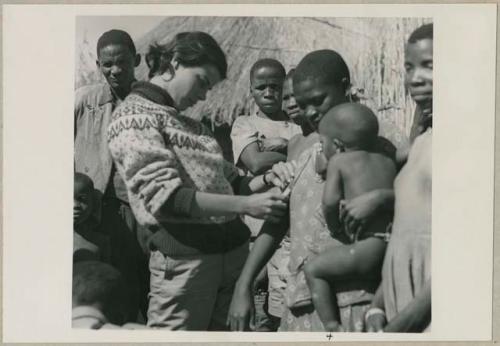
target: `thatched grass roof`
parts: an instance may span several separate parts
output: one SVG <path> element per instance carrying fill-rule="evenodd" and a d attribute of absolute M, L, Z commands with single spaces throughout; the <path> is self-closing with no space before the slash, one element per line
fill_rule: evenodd
<path fill-rule="evenodd" d="M 145 53 L 152 42 L 165 43 L 179 32 L 196 30 L 208 32 L 218 41 L 226 54 L 229 66 L 228 78 L 210 92 L 206 101 L 198 104 L 186 112 L 195 117 L 209 117 L 217 123 L 225 122 L 230 124 L 236 116 L 250 113 L 254 107 L 249 90 L 249 71 L 254 62 L 261 58 L 270 57 L 281 61 L 287 70 L 296 65 L 304 55 L 313 50 L 329 48 L 336 50 L 344 57 L 351 71 L 351 76 L 354 85 L 365 90 L 366 104 L 378 112 L 382 133 L 397 143 L 401 143 L 409 132 L 413 111 L 412 104 L 406 96 L 403 82 L 404 72 L 403 68 L 404 44 L 410 32 L 423 23 L 431 20 L 408 18 L 323 18 L 300 17 L 167 17 L 155 28 L 136 42 L 138 52 Z M 137 79 L 145 79 L 147 75 L 147 66 L 143 61 L 136 71 Z"/>

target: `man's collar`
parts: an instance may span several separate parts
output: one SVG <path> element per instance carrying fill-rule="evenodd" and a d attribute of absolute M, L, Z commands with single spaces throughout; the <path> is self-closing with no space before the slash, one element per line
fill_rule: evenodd
<path fill-rule="evenodd" d="M 108 103 L 116 103 L 116 102 L 119 98 L 108 83 L 104 83 L 103 88 L 103 90 L 100 96 L 98 104 L 101 106 Z M 132 83 L 132 87 L 138 81 L 134 80 Z"/>
<path fill-rule="evenodd" d="M 110 86 L 108 86 L 110 85 L 106 83 L 103 85 L 102 92 L 99 99 L 98 105 L 101 106 L 108 103 L 114 103 L 116 99 L 116 97 L 112 91 Z"/>
<path fill-rule="evenodd" d="M 273 121 L 277 121 L 288 122 L 292 121 L 286 116 L 286 113 L 282 110 L 281 109 L 281 114 L 283 117 L 283 119 L 273 119 L 268 116 L 265 114 L 257 107 L 257 109 L 254 113 L 254 115 L 258 117 L 267 119 Z"/>

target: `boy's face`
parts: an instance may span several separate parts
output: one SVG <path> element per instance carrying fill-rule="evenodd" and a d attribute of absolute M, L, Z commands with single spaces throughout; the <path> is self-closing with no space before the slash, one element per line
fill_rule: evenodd
<path fill-rule="evenodd" d="M 139 55 L 134 56 L 130 50 L 126 45 L 113 44 L 104 47 L 100 49 L 98 59 L 96 63 L 101 72 L 112 89 L 119 91 L 128 90 L 135 78 L 134 75 L 134 68 L 139 65 L 140 60 Z"/>
<path fill-rule="evenodd" d="M 432 112 L 433 84 L 433 39 L 424 39 L 416 42 L 408 44 L 405 51 L 405 63 L 406 77 L 405 82 L 408 90 L 412 98 L 420 107 L 425 112 Z"/>
<path fill-rule="evenodd" d="M 282 92 L 284 77 L 275 69 L 271 67 L 262 67 L 257 69 L 251 77 L 251 93 L 256 103 L 261 111 L 268 116 L 272 116 L 282 110 Z"/>
<path fill-rule="evenodd" d="M 294 83 L 294 90 L 296 101 L 303 112 L 305 117 L 314 129 L 317 129 L 320 121 L 324 114 L 333 107 L 346 101 L 345 92 L 338 87 L 326 83 L 320 78 L 316 78 L 314 79 L 307 79 Z"/>
<path fill-rule="evenodd" d="M 299 108 L 294 95 L 292 79 L 288 77 L 285 81 L 283 85 L 283 107 L 282 107 L 285 111 L 289 119 L 300 125 L 303 123 L 303 115 L 301 109 Z"/>
<path fill-rule="evenodd" d="M 80 224 L 87 220 L 91 214 L 93 209 L 93 205 L 92 190 L 89 186 L 81 182 L 82 181 L 75 180 L 74 185 L 74 202 L 73 213 L 74 217 L 73 222 L 75 226 Z"/>

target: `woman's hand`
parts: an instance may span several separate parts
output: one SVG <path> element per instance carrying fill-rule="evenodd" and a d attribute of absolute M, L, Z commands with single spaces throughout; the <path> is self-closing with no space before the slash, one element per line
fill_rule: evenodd
<path fill-rule="evenodd" d="M 288 162 L 279 162 L 273 165 L 271 171 L 268 173 L 272 173 L 274 176 L 268 181 L 272 182 L 274 186 L 284 189 L 294 178 L 297 165 L 295 161 Z"/>
<path fill-rule="evenodd" d="M 254 324 L 255 310 L 252 290 L 248 287 L 239 287 L 237 283 L 234 291 L 230 306 L 226 324 L 229 326 L 231 331 L 247 331 L 255 328 Z"/>
<path fill-rule="evenodd" d="M 349 236 L 360 234 L 364 229 L 364 227 L 384 201 L 379 190 L 374 190 L 352 199 L 351 200 L 341 201 L 339 218 L 344 225 Z"/>
<path fill-rule="evenodd" d="M 284 196 L 278 188 L 274 188 L 264 193 L 259 193 L 248 196 L 247 195 L 243 213 L 244 214 L 260 219 L 267 220 L 273 222 L 279 222 L 282 216 L 286 215 L 287 209 L 287 196 Z"/>

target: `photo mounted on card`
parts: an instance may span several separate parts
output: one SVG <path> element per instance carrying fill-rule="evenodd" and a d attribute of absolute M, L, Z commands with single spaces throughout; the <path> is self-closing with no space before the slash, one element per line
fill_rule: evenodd
<path fill-rule="evenodd" d="M 58 334 L 37 320 L 48 336 L 42 340 L 106 342 L 177 341 L 401 341 L 486 340 L 491 337 L 492 274 L 494 113 L 495 7 L 476 5 L 368 5 L 146 5 L 52 6 L 53 13 L 34 7 L 9 6 L 7 10 L 18 22 L 44 20 L 55 40 L 64 31 L 58 50 L 74 52 L 58 57 L 67 75 L 59 87 L 65 93 L 62 119 L 73 113 L 73 122 L 65 121 L 67 149 L 73 127 L 73 150 L 59 156 L 69 163 L 62 171 L 66 199 L 59 205 L 65 218 L 58 257 L 65 269 L 55 275 L 68 284 L 57 321 L 67 329 Z M 8 322 L 10 340 L 23 340 L 14 322 Z M 472 319 L 453 309 L 458 301 L 476 316 Z M 7 20 L 5 32 L 13 37 L 19 25 Z M 472 112 L 481 113 L 482 121 L 464 123 Z M 481 59 L 473 74 L 464 63 Z M 466 16 L 473 25 L 464 28 L 458 24 Z M 477 49 L 466 49 L 464 41 L 480 45 Z M 73 213 L 73 233 L 66 232 Z M 11 287 L 24 285 L 22 280 L 14 281 Z"/>

